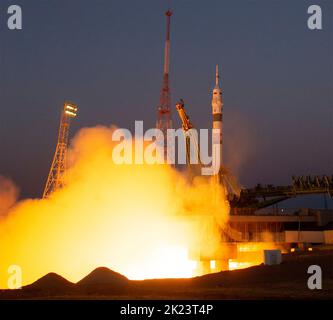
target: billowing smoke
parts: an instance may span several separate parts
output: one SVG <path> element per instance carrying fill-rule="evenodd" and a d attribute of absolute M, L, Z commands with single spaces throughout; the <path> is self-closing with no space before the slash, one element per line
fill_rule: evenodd
<path fill-rule="evenodd" d="M 18 265 L 22 268 L 23 285 L 30 283 L 49 272 L 56 272 L 72 281 L 77 281 L 97 267 L 106 266 L 133 279 L 164 277 L 190 277 L 193 273 L 194 263 L 189 259 L 188 252 L 195 246 L 201 246 L 203 250 L 213 251 L 218 249 L 220 238 L 219 228 L 224 226 L 228 218 L 229 207 L 222 190 L 207 179 L 199 178 L 191 185 L 175 170 L 169 166 L 157 165 L 115 164 L 112 160 L 112 154 L 115 144 L 111 138 L 114 129 L 103 127 L 81 129 L 72 142 L 69 159 L 70 163 L 66 186 L 46 200 L 27 200 L 19 202 L 0 223 L 0 287 L 6 287 L 8 274 L 7 270 L 10 265 Z"/>
<path fill-rule="evenodd" d="M 0 218 L 5 216 L 8 213 L 9 209 L 13 207 L 17 200 L 19 192 L 17 186 L 9 179 L 0 175 Z"/>
<path fill-rule="evenodd" d="M 235 110 L 231 109 L 228 114 L 228 121 L 227 121 L 224 133 L 228 138 L 225 142 L 225 149 L 226 159 L 225 159 L 227 167 L 229 167 L 229 171 L 233 173 L 238 180 L 241 177 L 246 180 L 248 179 L 249 175 L 252 171 L 248 170 L 256 150 L 258 151 L 257 144 L 260 139 L 256 130 L 252 126 L 252 125 L 246 117 Z"/>

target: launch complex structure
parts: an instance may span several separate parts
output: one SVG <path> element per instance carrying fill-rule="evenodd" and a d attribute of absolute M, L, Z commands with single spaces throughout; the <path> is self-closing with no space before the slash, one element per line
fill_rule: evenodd
<path fill-rule="evenodd" d="M 77 115 L 78 108 L 76 105 L 66 102 L 65 102 L 62 109 L 58 136 L 58 140 L 55 153 L 47 180 L 45 188 L 43 194 L 43 198 L 47 198 L 55 191 L 63 187 L 65 183 L 65 174 L 67 167 L 67 154 L 70 122 L 71 118 L 75 118 Z"/>
<path fill-rule="evenodd" d="M 212 156 L 213 162 L 220 164 L 219 169 L 214 178 L 215 183 L 222 186 L 227 192 L 231 209 L 228 232 L 221 236 L 221 240 L 229 245 L 229 258 L 241 259 L 242 253 L 239 249 L 240 244 L 249 242 L 253 243 L 266 242 L 265 234 L 270 233 L 270 242 L 283 246 L 288 250 L 299 248 L 306 248 L 318 245 L 326 245 L 333 244 L 333 210 L 328 210 L 326 201 L 325 209 L 313 209 L 305 208 L 290 210 L 279 210 L 277 204 L 282 201 L 302 195 L 323 194 L 325 199 L 333 196 L 333 176 L 301 176 L 292 178 L 292 184 L 288 186 L 258 185 L 253 188 L 237 188 L 223 165 L 223 94 L 220 84 L 220 76 L 218 66 L 216 66 L 215 79 L 215 85 L 212 92 L 212 127 L 213 131 Z M 64 185 L 67 162 L 67 153 L 70 121 L 77 116 L 78 107 L 74 104 L 65 102 L 61 110 L 61 116 L 57 146 L 43 194 L 43 198 L 48 198 L 55 191 L 59 189 Z M 172 128 L 172 118 L 169 70 L 170 62 L 170 28 L 172 11 L 168 10 L 165 14 L 166 18 L 166 33 L 164 59 L 163 79 L 159 104 L 157 108 L 157 115 L 156 128 L 163 132 L 164 146 L 164 159 L 168 158 L 170 152 L 167 131 Z M 191 135 L 191 130 L 194 126 L 185 110 L 185 102 L 181 99 L 176 105 L 176 109 L 180 118 L 186 141 L 186 148 L 187 164 L 191 169 L 190 153 L 191 141 L 195 141 Z M 219 261 L 217 270 L 215 266 L 214 272 L 225 269 L 226 262 L 224 257 L 207 255 L 203 252 L 196 258 L 201 261 L 206 273 L 211 272 L 210 261 Z M 199 145 L 196 140 L 195 147 L 201 166 Z"/>

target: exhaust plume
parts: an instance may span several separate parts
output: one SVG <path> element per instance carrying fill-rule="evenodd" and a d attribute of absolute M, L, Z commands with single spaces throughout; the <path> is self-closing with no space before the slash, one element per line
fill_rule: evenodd
<path fill-rule="evenodd" d="M 13 207 L 16 202 L 17 201 L 19 192 L 17 187 L 16 186 L 11 180 L 0 175 L 0 218 L 6 215 L 11 207 Z"/>
<path fill-rule="evenodd" d="M 219 249 L 220 241 L 220 228 L 224 227 L 228 219 L 229 207 L 222 189 L 212 184 L 209 179 L 198 178 L 190 186 L 179 172 L 166 165 L 118 165 L 112 162 L 112 152 L 115 145 L 111 138 L 114 128 L 100 127 L 81 129 L 72 142 L 69 152 L 70 167 L 66 175 L 67 183 L 64 188 L 54 193 L 49 199 L 20 201 L 0 222 L 0 288 L 6 288 L 8 275 L 7 270 L 10 265 L 18 265 L 22 268 L 23 286 L 30 283 L 50 272 L 55 272 L 75 283 L 97 267 L 103 266 L 108 267 L 132 279 L 176 277 L 193 277 L 195 263 L 189 259 L 188 253 L 198 242 L 202 249 L 213 252 Z"/>

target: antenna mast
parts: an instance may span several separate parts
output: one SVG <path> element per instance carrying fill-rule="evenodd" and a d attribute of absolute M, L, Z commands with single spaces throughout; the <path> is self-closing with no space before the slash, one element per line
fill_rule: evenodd
<path fill-rule="evenodd" d="M 169 158 L 168 155 L 170 151 L 170 148 L 168 148 L 167 139 L 167 129 L 172 129 L 171 104 L 171 99 L 169 81 L 169 74 L 170 52 L 170 22 L 172 14 L 172 10 L 168 10 L 165 14 L 166 18 L 166 38 L 165 42 L 164 63 L 164 69 L 163 80 L 160 97 L 160 100 L 157 112 L 157 119 L 156 128 L 161 130 L 164 136 L 164 158 L 165 160 Z"/>

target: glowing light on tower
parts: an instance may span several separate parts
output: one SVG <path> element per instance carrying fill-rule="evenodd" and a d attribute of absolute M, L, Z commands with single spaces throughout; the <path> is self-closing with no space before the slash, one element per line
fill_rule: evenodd
<path fill-rule="evenodd" d="M 62 110 L 57 145 L 53 160 L 46 184 L 43 194 L 43 198 L 49 198 L 50 194 L 59 189 L 63 187 L 64 181 L 64 174 L 66 170 L 67 164 L 67 149 L 70 123 L 70 119 L 77 116 L 77 106 L 69 103 L 65 102 Z"/>

